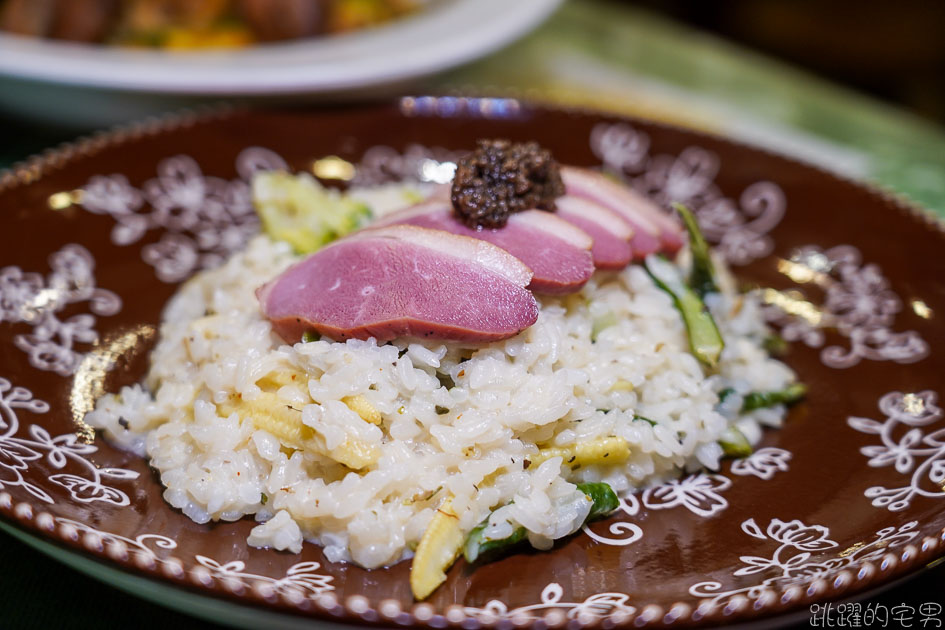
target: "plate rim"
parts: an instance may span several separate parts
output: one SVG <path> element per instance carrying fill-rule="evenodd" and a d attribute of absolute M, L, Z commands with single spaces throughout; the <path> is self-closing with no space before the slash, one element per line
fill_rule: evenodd
<path fill-rule="evenodd" d="M 145 565 L 111 557 L 98 539 L 56 526 L 55 516 L 28 500 L 14 502 L 11 493 L 0 490 L 0 526 L 89 561 L 128 576 L 154 581 L 169 589 L 182 589 L 203 598 L 280 616 L 333 624 L 334 620 L 379 626 L 386 624 L 421 627 L 457 626 L 471 621 L 477 627 L 496 627 L 500 621 L 483 622 L 462 612 L 462 607 L 454 604 L 439 612 L 424 602 L 414 602 L 410 610 L 397 610 L 397 615 L 384 615 L 381 604 L 389 600 L 367 602 L 365 597 L 351 594 L 342 602 L 334 594 L 301 600 L 282 594 L 274 598 L 263 597 L 251 589 L 239 589 L 215 582 L 212 587 L 201 583 L 195 572 L 179 570 L 184 563 L 174 555 Z M 667 626 L 682 623 L 708 624 L 721 622 L 752 626 L 756 622 L 777 624 L 779 619 L 802 610 L 805 605 L 840 599 L 858 599 L 900 580 L 917 575 L 928 563 L 945 557 L 945 526 L 935 535 L 927 535 L 895 553 L 887 552 L 878 566 L 868 560 L 847 568 L 847 572 L 869 565 L 874 569 L 856 576 L 855 582 L 808 577 L 803 582 L 769 588 L 751 606 L 747 597 L 741 605 L 710 608 L 706 613 L 681 601 L 669 608 L 680 612 L 671 618 L 661 605 L 634 602 L 635 612 L 615 622 L 607 618 L 613 627 Z M 21 161 L 0 172 L 0 193 L 38 180 L 78 160 L 141 138 L 256 112 L 307 111 L 294 108 L 232 106 L 225 103 L 184 110 L 121 125 L 59 145 Z M 860 181 L 790 155 L 713 133 L 664 122 L 583 107 L 559 106 L 511 98 L 487 99 L 514 103 L 520 111 L 552 111 L 580 117 L 591 116 L 682 132 L 694 140 L 707 139 L 751 152 L 759 152 L 815 171 L 839 185 L 868 193 L 891 210 L 945 236 L 945 218 L 875 183 Z M 425 98 L 435 117 L 437 100 L 450 99 L 449 110 L 454 113 L 458 101 L 471 102 L 484 100 L 473 97 L 437 96 L 406 96 L 364 106 L 411 116 L 402 105 L 409 99 L 411 112 Z M 597 627 L 601 620 L 570 620 L 568 628 Z M 414 614 L 418 607 L 425 607 L 423 614 Z M 550 616 L 547 625 L 556 626 Z M 458 609 L 461 615 L 447 614 Z"/>

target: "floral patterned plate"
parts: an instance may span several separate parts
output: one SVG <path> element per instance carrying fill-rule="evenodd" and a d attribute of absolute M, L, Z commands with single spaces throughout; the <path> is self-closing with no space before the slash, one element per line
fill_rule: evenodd
<path fill-rule="evenodd" d="M 5 215 L 0 252 L 0 526 L 87 572 L 190 611 L 235 623 L 301 625 L 313 620 L 411 626 L 677 626 L 765 618 L 805 610 L 811 602 L 851 597 L 918 570 L 945 551 L 945 420 L 937 398 L 945 388 L 943 232 L 937 222 L 889 197 L 784 158 L 689 131 L 595 114 L 537 108 L 507 99 L 404 98 L 391 105 L 305 111 L 231 111 L 146 123 L 56 149 L 0 176 L 0 208 Z M 460 561 L 427 603 L 412 602 L 405 563 L 375 572 L 329 563 L 314 544 L 296 555 L 246 547 L 250 521 L 199 526 L 163 503 L 160 486 L 144 462 L 95 438 L 81 420 L 98 395 L 142 378 L 162 307 L 181 280 L 237 251 L 258 228 L 246 183 L 255 170 L 276 167 L 307 169 L 326 155 L 350 161 L 360 183 L 436 176 L 444 162 L 483 135 L 539 140 L 565 163 L 606 166 L 661 203 L 680 200 L 694 207 L 706 232 L 746 284 L 764 287 L 768 318 L 791 345 L 786 359 L 810 387 L 808 400 L 792 409 L 784 429 L 770 432 L 752 456 L 624 498 L 616 516 L 586 528 L 548 553 L 520 553 L 473 570 Z"/>

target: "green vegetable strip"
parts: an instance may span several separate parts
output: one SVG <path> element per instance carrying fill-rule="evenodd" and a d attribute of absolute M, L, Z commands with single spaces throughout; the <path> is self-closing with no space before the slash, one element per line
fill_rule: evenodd
<path fill-rule="evenodd" d="M 619 500 L 616 494 L 607 483 L 598 482 L 596 483 L 583 483 L 577 484 L 577 488 L 586 494 L 593 502 L 591 509 L 585 521 L 585 523 L 607 515 L 615 510 L 619 507 Z"/>
<path fill-rule="evenodd" d="M 467 563 L 472 563 L 482 557 L 489 556 L 506 551 L 526 538 L 528 533 L 524 527 L 517 527 L 507 538 L 492 540 L 485 538 L 485 530 L 490 519 L 486 518 L 470 532 L 465 542 L 463 550 L 464 557 Z M 619 500 L 616 494 L 608 484 L 600 482 L 577 484 L 578 489 L 585 493 L 593 502 L 585 523 L 609 514 L 619 507 Z"/>
<path fill-rule="evenodd" d="M 633 420 L 636 421 L 642 421 L 647 423 L 651 425 L 652 426 L 656 426 L 657 424 L 656 422 L 646 417 L 636 414 L 634 414 Z"/>
<path fill-rule="evenodd" d="M 753 448 L 743 433 L 733 426 L 726 429 L 723 433 L 718 442 L 722 448 L 725 455 L 729 457 L 745 457 L 752 454 Z"/>
<path fill-rule="evenodd" d="M 252 184 L 253 202 L 264 232 L 273 239 L 289 243 L 297 254 L 307 254 L 316 251 L 326 244 L 357 229 L 368 221 L 372 214 L 369 207 L 321 184 L 307 172 L 294 175 L 285 172 L 272 171 L 255 174 Z"/>
<path fill-rule="evenodd" d="M 807 388 L 803 383 L 795 383 L 782 390 L 767 392 L 751 392 L 745 395 L 742 407 L 742 412 L 749 412 L 758 409 L 770 407 L 780 404 L 791 404 L 798 401 L 805 396 Z"/>
<path fill-rule="evenodd" d="M 772 356 L 780 356 L 785 354 L 788 349 L 788 342 L 776 333 L 772 333 L 765 338 L 762 345 L 765 350 Z"/>
<path fill-rule="evenodd" d="M 528 531 L 523 527 L 516 528 L 510 536 L 502 539 L 490 540 L 485 538 L 484 532 L 488 524 L 488 517 L 472 530 L 466 540 L 463 551 L 464 557 L 467 563 L 473 563 L 481 556 L 502 551 L 512 547 L 525 539 Z"/>
<path fill-rule="evenodd" d="M 715 271 L 710 255 L 708 245 L 699 227 L 696 219 L 692 212 L 684 205 L 680 203 L 672 203 L 673 207 L 678 211 L 688 232 L 692 259 L 692 265 L 688 282 L 693 291 L 702 299 L 709 293 L 718 293 L 719 289 L 715 279 Z"/>
<path fill-rule="evenodd" d="M 724 342 L 713 318 L 700 297 L 691 289 L 676 278 L 668 278 L 664 273 L 671 269 L 673 274 L 677 270 L 670 262 L 651 256 L 645 260 L 645 269 L 657 286 L 672 297 L 676 308 L 680 312 L 687 330 L 692 354 L 701 362 L 711 368 L 716 366 L 724 346 Z"/>

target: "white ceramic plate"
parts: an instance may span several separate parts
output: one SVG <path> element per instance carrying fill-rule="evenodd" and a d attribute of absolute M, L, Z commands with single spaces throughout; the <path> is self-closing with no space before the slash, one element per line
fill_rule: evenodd
<path fill-rule="evenodd" d="M 337 96 L 400 84 L 412 78 L 428 75 L 481 57 L 525 34 L 547 17 L 562 0 L 441 0 L 415 16 L 381 27 L 353 33 L 229 51 L 156 51 L 67 43 L 0 33 L 0 107 L 40 119 L 81 126 L 103 125 L 192 103 L 196 98 L 307 95 Z"/>

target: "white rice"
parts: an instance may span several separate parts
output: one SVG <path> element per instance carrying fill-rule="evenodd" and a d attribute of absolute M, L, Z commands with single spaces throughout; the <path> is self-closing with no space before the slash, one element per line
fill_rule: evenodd
<path fill-rule="evenodd" d="M 220 268 L 200 273 L 181 288 L 167 306 L 147 382 L 102 398 L 86 420 L 122 446 L 150 459 L 165 486 L 164 498 L 195 521 L 235 520 L 249 514 L 264 523 L 254 528 L 248 544 L 298 552 L 304 538 L 322 545 L 330 561 L 350 560 L 368 568 L 388 565 L 410 555 L 441 501 L 448 495 L 466 532 L 488 516 L 495 537 L 524 525 L 532 544 L 543 549 L 580 526 L 590 506 L 574 483 L 604 480 L 622 494 L 701 467 L 717 468 L 723 452 L 717 441 L 737 414 L 738 395 L 719 407 L 718 391 L 731 386 L 739 393 L 781 389 L 795 380 L 792 372 L 760 347 L 767 332 L 754 297 L 736 295 L 726 275 L 722 294 L 709 303 L 726 343 L 717 373 L 709 375 L 689 351 L 686 331 L 671 301 L 636 263 L 619 273 L 597 274 L 580 293 L 560 298 L 542 298 L 538 323 L 511 339 L 481 347 L 429 341 L 400 341 L 379 346 L 373 340 L 319 341 L 285 346 L 261 314 L 253 291 L 295 260 L 286 245 L 260 237 Z M 234 412 L 224 417 L 219 406 L 238 397 L 249 402 L 262 394 L 258 382 L 267 375 L 289 368 L 308 377 L 275 392 L 282 400 L 302 410 L 302 421 L 322 436 L 329 450 L 351 438 L 380 449 L 376 463 L 356 473 L 321 453 L 285 448 L 276 437 Z M 562 446 L 606 436 L 620 436 L 630 444 L 631 456 L 622 465 L 570 467 L 555 457 L 538 466 L 526 466 L 538 446 Z M 785 410 L 778 406 L 737 418 L 737 427 L 754 443 L 761 437 L 761 425 L 779 426 Z M 341 400 L 359 393 L 383 415 L 380 427 L 365 422 Z M 594 323 L 613 322 L 591 341 Z M 657 423 L 633 420 L 636 413 Z"/>

